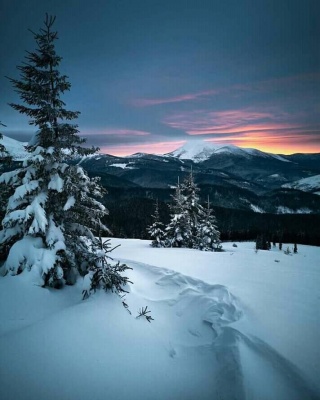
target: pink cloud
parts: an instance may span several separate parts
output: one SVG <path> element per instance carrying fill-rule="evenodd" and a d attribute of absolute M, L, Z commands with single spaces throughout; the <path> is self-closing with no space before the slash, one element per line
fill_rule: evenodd
<path fill-rule="evenodd" d="M 174 115 L 165 119 L 163 122 L 171 127 L 184 131 L 190 135 L 223 134 L 230 133 L 253 132 L 259 131 L 288 129 L 300 127 L 296 124 L 288 122 L 283 122 L 283 119 L 288 119 L 288 115 L 283 113 L 273 113 L 270 111 L 258 111 L 249 109 L 243 110 L 208 111 L 203 110 L 192 112 L 182 113 Z"/>
<path fill-rule="evenodd" d="M 245 92 L 271 92 L 280 89 L 294 91 L 302 91 L 306 86 L 314 83 L 320 81 L 320 73 L 311 73 L 309 74 L 303 74 L 286 77 L 277 78 L 245 84 L 239 84 L 211 89 L 194 93 L 190 93 L 167 98 L 139 99 L 135 99 L 131 101 L 131 104 L 137 107 L 145 107 L 171 103 L 176 103 L 195 100 L 203 99 L 211 96 L 215 96 L 224 93 L 228 93 L 235 96 L 239 96 Z"/>
<path fill-rule="evenodd" d="M 211 90 L 199 92 L 191 94 L 187 94 L 179 96 L 171 97 L 172 98 L 152 99 L 136 99 L 131 102 L 134 106 L 139 107 L 144 107 L 163 104 L 170 103 L 185 102 L 183 101 L 195 100 L 199 98 L 217 94 L 219 93 L 221 89 L 217 89 L 215 90 Z"/>

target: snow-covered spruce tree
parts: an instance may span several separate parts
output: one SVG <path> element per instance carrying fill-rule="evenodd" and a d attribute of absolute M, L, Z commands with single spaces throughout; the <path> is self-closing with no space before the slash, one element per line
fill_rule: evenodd
<path fill-rule="evenodd" d="M 32 32 L 38 47 L 36 51 L 27 53 L 26 62 L 17 68 L 20 72 L 20 79 L 10 79 L 24 104 L 10 104 L 13 108 L 29 117 L 29 124 L 38 128 L 27 148 L 30 155 L 23 163 L 22 167 L 11 172 L 2 174 L 0 181 L 12 186 L 15 190 L 8 202 L 6 215 L 2 222 L 3 229 L 0 233 L 0 248 L 9 250 L 3 268 L 5 273 L 18 274 L 25 269 L 31 270 L 40 284 L 61 287 L 64 283 L 73 284 L 79 274 L 83 276 L 87 274 L 91 279 L 100 268 L 107 274 L 110 264 L 101 262 L 101 243 L 95 238 L 94 233 L 107 228 L 100 223 L 101 218 L 107 214 L 107 209 L 96 199 L 103 195 L 97 179 L 90 179 L 80 166 L 67 164 L 66 160 L 76 155 L 80 156 L 89 154 L 97 150 L 80 147 L 86 141 L 79 137 L 77 125 L 67 122 L 78 117 L 79 112 L 68 111 L 60 96 L 71 88 L 66 76 L 61 74 L 58 68 L 62 58 L 56 54 L 54 43 L 58 33 L 52 30 L 55 18 L 47 15 L 42 29 L 37 33 Z M 113 287 L 113 280 L 116 276 L 115 290 L 119 288 L 118 283 L 124 284 L 128 281 L 116 271 L 108 285 L 101 279 L 86 287 L 88 291 L 99 286 L 109 289 Z"/>
<path fill-rule="evenodd" d="M 163 230 L 164 226 L 164 224 L 160 221 L 159 208 L 158 200 L 156 200 L 154 213 L 152 216 L 153 221 L 151 225 L 148 228 L 148 232 L 152 240 L 151 246 L 154 247 L 164 247 L 164 236 L 165 234 Z"/>
<path fill-rule="evenodd" d="M 201 221 L 203 221 L 205 217 L 205 212 L 202 206 L 201 206 L 198 194 L 199 193 L 199 189 L 194 180 L 193 172 L 191 171 L 190 173 L 183 182 L 181 186 L 181 192 L 183 196 L 183 205 L 186 212 L 188 216 L 189 229 L 191 233 L 187 246 L 191 248 L 199 248 L 198 240 L 201 227 Z"/>
<path fill-rule="evenodd" d="M 185 199 L 182 193 L 181 188 L 179 181 L 178 182 L 174 195 L 172 195 L 172 199 L 173 203 L 170 207 L 171 211 L 171 219 L 168 225 L 165 230 L 165 243 L 166 247 L 188 247 L 190 240 L 191 236 L 191 232 L 188 213 L 185 207 Z"/>
<path fill-rule="evenodd" d="M 222 249 L 220 238 L 220 233 L 217 227 L 216 219 L 210 206 L 209 198 L 208 197 L 207 209 L 206 207 L 204 217 L 200 220 L 199 225 L 197 239 L 197 246 L 200 250 L 209 251 L 218 251 Z"/>

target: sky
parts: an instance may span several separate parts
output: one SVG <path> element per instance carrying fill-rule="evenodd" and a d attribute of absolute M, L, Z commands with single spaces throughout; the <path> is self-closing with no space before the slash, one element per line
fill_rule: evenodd
<path fill-rule="evenodd" d="M 79 126 L 80 135 L 86 137 L 88 145 L 100 146 L 101 152 L 117 155 L 126 155 L 138 152 L 157 153 L 169 152 L 193 140 L 204 140 L 218 145 L 229 144 L 282 154 L 320 152 L 320 0 L 93 0 L 89 1 L 75 0 L 0 0 L 0 119 L 6 126 L 1 133 L 19 140 L 28 141 L 36 129 L 28 124 L 28 118 L 12 109 L 8 104 L 22 102 L 6 77 L 17 78 L 20 72 L 15 68 L 23 62 L 27 51 L 34 51 L 37 46 L 29 29 L 37 32 L 43 24 L 45 13 L 56 15 L 55 28 L 58 32 L 57 51 L 63 58 L 59 70 L 68 76 L 72 86 L 63 98 L 69 110 L 80 111 L 81 115 L 76 122 Z"/>

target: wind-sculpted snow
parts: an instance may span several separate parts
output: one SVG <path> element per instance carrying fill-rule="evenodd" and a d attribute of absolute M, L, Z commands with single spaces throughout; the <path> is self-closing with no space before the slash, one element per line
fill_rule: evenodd
<path fill-rule="evenodd" d="M 131 287 L 133 293 L 138 294 L 150 302 L 152 309 L 162 308 L 170 325 L 170 336 L 167 347 L 168 355 L 173 358 L 183 358 L 196 354 L 205 364 L 209 362 L 214 369 L 211 388 L 221 400 L 237 399 L 242 400 L 252 399 L 305 400 L 314 400 L 319 399 L 317 391 L 303 375 L 296 366 L 279 353 L 267 343 L 257 337 L 243 333 L 235 327 L 237 321 L 246 316 L 242 310 L 240 301 L 223 285 L 211 285 L 199 280 L 176 272 L 139 263 L 131 263 L 137 283 Z M 151 296 L 145 291 L 144 280 L 138 279 L 147 274 L 154 282 L 155 286 L 149 288 Z M 163 331 L 163 339 L 168 333 Z M 143 284 L 140 288 L 139 281 Z"/>
<path fill-rule="evenodd" d="M 318 367 L 317 334 L 311 333 L 318 320 L 312 304 L 318 304 L 318 269 L 312 266 L 319 254 L 319 249 L 300 245 L 297 255 L 290 257 L 275 250 L 255 253 L 251 244 L 238 243 L 236 248 L 224 244 L 225 253 L 210 253 L 187 249 L 153 249 L 147 241 L 121 240 L 122 246 L 114 251 L 116 259 L 127 263 L 133 270 L 128 271 L 128 277 L 134 283 L 127 286 L 128 294 L 122 299 L 111 293 L 97 292 L 86 301 L 81 301 L 82 283 L 57 291 L 29 285 L 36 277 L 25 269 L 19 276 L 0 277 L 0 386 L 1 400 L 32 400 L 36 399 L 57 400 L 106 400 L 139 400 L 143 399 L 158 400 L 315 400 L 320 398 L 319 386 L 315 386 Z M 145 318 L 136 318 L 139 309 L 147 306 L 153 319 L 150 324 Z M 122 300 L 128 304 L 131 316 L 122 305 Z M 305 359 L 311 368 L 306 368 Z"/>

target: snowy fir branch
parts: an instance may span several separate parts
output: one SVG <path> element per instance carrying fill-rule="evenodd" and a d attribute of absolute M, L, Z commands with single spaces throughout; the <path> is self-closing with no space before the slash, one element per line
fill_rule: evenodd
<path fill-rule="evenodd" d="M 150 309 L 149 311 L 147 306 L 145 306 L 138 310 L 138 314 L 136 318 L 137 319 L 141 317 L 144 317 L 150 324 L 152 320 L 154 320 L 151 315 L 147 315 L 151 312 Z"/>

